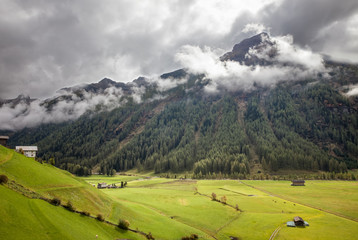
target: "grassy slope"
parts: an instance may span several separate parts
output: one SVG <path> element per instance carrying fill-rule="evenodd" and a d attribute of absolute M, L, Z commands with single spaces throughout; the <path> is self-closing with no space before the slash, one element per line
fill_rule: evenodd
<path fill-rule="evenodd" d="M 131 239 L 141 238 L 139 235 L 129 232 L 124 233 L 112 226 L 100 222 L 94 219 L 82 216 L 68 211 L 61 207 L 55 207 L 42 200 L 27 198 L 3 186 L 0 186 L 0 235 L 0 239 L 75 239 L 95 239 L 96 234 L 101 239 L 132 238 Z"/>
<path fill-rule="evenodd" d="M 0 186 L 0 239 L 90 239 L 99 234 L 99 239 L 132 238 L 132 239 L 139 238 L 142 236 L 129 232 L 120 232 L 114 227 L 90 218 L 81 216 L 78 214 L 70 212 L 61 207 L 56 207 L 51 205 L 43 200 L 26 198 L 20 194 L 9 189 L 4 186 Z M 88 209 L 101 209 L 102 205 L 107 204 L 112 205 L 111 200 L 101 192 L 97 193 L 97 189 L 92 188 L 86 183 L 73 177 L 69 174 L 52 166 L 35 162 L 33 159 L 27 158 L 10 150 L 0 146 L 0 174 L 6 174 L 9 178 L 26 187 L 49 197 L 57 195 L 62 199 L 69 199 L 80 207 Z M 99 199 L 99 204 L 92 202 L 96 199 Z M 88 208 L 84 205 L 89 203 Z"/>
<path fill-rule="evenodd" d="M 10 180 L 13 180 L 22 185 L 48 198 L 59 197 L 65 204 L 69 199 L 78 210 L 84 210 L 89 212 L 93 215 L 100 213 L 105 216 L 109 216 L 114 203 L 105 195 L 100 191 L 84 181 L 74 177 L 69 173 L 47 164 L 41 164 L 30 158 L 27 158 L 11 150 L 1 147 L 0 150 L 0 159 L 7 159 L 7 161 L 2 161 L 0 168 L 0 174 L 4 174 L 8 176 Z"/>

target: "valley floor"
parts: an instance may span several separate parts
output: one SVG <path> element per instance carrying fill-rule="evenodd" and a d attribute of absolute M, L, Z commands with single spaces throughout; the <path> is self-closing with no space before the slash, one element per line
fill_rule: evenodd
<path fill-rule="evenodd" d="M 306 187 L 293 187 L 289 181 L 253 181 L 221 180 L 179 180 L 158 178 L 144 179 L 138 179 L 121 176 L 103 178 L 97 176 L 84 179 L 92 183 L 97 180 L 111 182 L 128 181 L 128 187 L 121 189 L 105 189 L 101 191 L 125 208 L 120 214 L 114 209 L 111 215 L 112 219 L 124 218 L 130 221 L 132 228 L 137 228 L 145 232 L 151 232 L 156 239 L 176 239 L 196 233 L 200 239 L 228 239 L 232 237 L 243 239 L 355 239 L 358 233 L 358 183 L 342 181 L 306 181 Z M 286 226 L 286 221 L 292 221 L 294 216 L 299 216 L 309 223 L 310 227 L 300 228 L 290 228 Z M 216 194 L 217 201 L 211 200 L 212 192 Z M 222 204 L 224 195 L 226 199 L 226 204 Z"/>
<path fill-rule="evenodd" d="M 306 181 L 306 186 L 293 187 L 289 181 L 253 180 L 215 180 L 171 179 L 154 177 L 149 173 L 145 176 L 130 175 L 116 175 L 112 177 L 97 175 L 79 178 L 48 164 L 42 164 L 8 149 L 0 147 L 0 175 L 8 176 L 8 183 L 0 184 L 0 239 L 131 239 L 145 239 L 144 234 L 151 235 L 156 239 L 181 239 L 195 234 L 201 239 L 281 239 L 357 239 L 358 233 L 358 181 Z M 309 223 L 310 227 L 300 228 L 291 228 L 286 226 L 286 221 L 291 221 L 295 216 L 299 216 Z M 51 200 L 57 198 L 61 200 L 61 205 L 66 206 L 70 201 L 77 213 L 69 211 L 60 206 L 53 206 L 39 197 Z M 120 185 L 127 181 L 126 188 L 106 189 L 98 189 L 92 185 L 103 182 Z M 142 233 L 121 230 L 116 226 L 120 219 L 129 220 L 131 230 L 138 230 Z M 99 213 L 108 223 L 95 220 Z M 78 214 L 86 212 L 89 216 Z M 216 200 L 211 200 L 214 195 Z"/>

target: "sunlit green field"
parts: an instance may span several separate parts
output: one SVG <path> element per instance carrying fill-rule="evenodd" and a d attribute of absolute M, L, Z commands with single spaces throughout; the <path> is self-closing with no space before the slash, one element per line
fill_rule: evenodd
<path fill-rule="evenodd" d="M 288 181 L 250 181 L 224 180 L 176 180 L 157 178 L 147 180 L 137 180 L 128 182 L 128 187 L 123 189 L 106 189 L 102 191 L 116 201 L 133 211 L 125 217 L 135 225 L 146 231 L 151 231 L 156 238 L 163 239 L 179 239 L 183 236 L 195 233 L 204 239 L 229 239 L 230 235 L 243 239 L 269 239 L 276 228 L 281 227 L 275 239 L 355 239 L 358 233 L 358 222 L 347 219 L 357 213 L 346 214 L 357 208 L 358 199 L 357 182 L 350 182 L 308 181 L 306 190 L 302 187 L 292 187 Z M 286 227 L 285 223 L 292 220 L 293 216 L 300 216 L 311 224 L 308 228 L 292 228 Z M 239 207 L 242 212 L 237 211 L 233 208 L 212 200 L 208 197 L 214 192 L 217 196 L 217 200 L 226 195 L 228 204 Z M 322 210 L 332 211 L 332 206 L 337 203 L 342 205 L 335 207 L 335 211 L 342 216 L 334 215 Z M 317 201 L 309 203 L 313 207 L 302 205 L 316 196 Z M 327 200 L 319 198 L 320 187 L 326 183 L 327 187 L 322 187 L 322 197 Z M 335 188 L 338 195 L 327 188 Z M 209 196 L 195 194 L 196 189 L 201 193 Z M 140 217 L 143 212 L 145 218 Z M 272 189 L 273 194 L 269 193 Z"/>
<path fill-rule="evenodd" d="M 346 216 L 356 220 L 358 220 L 358 182 L 346 181 L 317 181 L 306 181 L 305 186 L 303 187 L 296 187 L 290 186 L 291 182 L 285 181 L 244 181 L 245 183 L 281 196 L 287 199 L 328 211 Z"/>
<path fill-rule="evenodd" d="M 233 236 L 242 239 L 269 239 L 276 229 L 280 229 L 274 239 L 358 239 L 358 183 L 350 181 L 307 181 L 305 187 L 292 187 L 289 181 L 190 180 L 182 180 L 162 178 L 145 175 L 149 177 L 117 175 L 112 177 L 96 175 L 84 178 L 78 178 L 66 172 L 47 164 L 41 164 L 7 149 L 0 147 L 0 174 L 5 174 L 13 181 L 48 198 L 59 197 L 65 204 L 69 199 L 77 210 L 87 211 L 94 217 L 100 212 L 108 222 L 118 223 L 119 219 L 129 220 L 131 229 L 136 229 L 153 235 L 155 239 L 180 239 L 195 233 L 202 239 L 228 239 Z M 129 232 L 122 232 L 112 226 L 100 222 L 94 219 L 70 212 L 61 207 L 55 207 L 42 200 L 27 198 L 5 186 L 0 186 L 0 239 L 91 239 L 98 234 L 100 239 L 143 239 L 142 235 Z M 99 182 L 119 183 L 127 180 L 127 187 L 118 189 L 97 189 L 91 185 Z M 285 224 L 296 216 L 300 216 L 311 225 L 305 228 L 288 228 Z M 227 205 L 211 199 L 211 193 L 215 193 L 218 200 L 225 196 L 227 200 Z M 237 204 L 239 211 L 234 208 Z"/>
<path fill-rule="evenodd" d="M 128 231 L 124 232 L 113 226 L 98 221 L 92 218 L 84 216 L 69 211 L 60 206 L 54 206 L 45 201 L 38 199 L 31 199 L 24 196 L 20 193 L 9 189 L 6 184 L 0 186 L 0 239 L 8 240 L 27 239 L 96 239 L 96 235 L 101 239 L 116 239 L 120 238 L 135 239 L 145 239 L 142 236 Z M 31 159 L 0 146 L 0 174 L 4 174 L 9 178 L 9 182 L 14 181 L 27 189 L 34 191 L 48 198 L 59 197 L 65 204 L 69 199 L 77 210 L 88 211 L 93 217 L 98 213 L 109 216 L 114 210 L 121 209 L 120 204 L 111 200 L 107 195 L 93 187 L 81 179 L 74 177 L 67 172 L 46 164 L 41 164 Z M 118 219 L 114 222 L 117 223 Z"/>

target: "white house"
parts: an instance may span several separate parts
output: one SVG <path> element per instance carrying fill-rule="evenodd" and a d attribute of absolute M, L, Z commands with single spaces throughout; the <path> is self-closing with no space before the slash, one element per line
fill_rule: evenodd
<path fill-rule="evenodd" d="M 36 156 L 37 150 L 38 152 L 38 147 L 36 146 L 16 146 L 16 150 L 17 152 L 21 152 L 21 150 L 23 151 L 24 155 L 28 157 L 32 157 L 35 158 Z"/>

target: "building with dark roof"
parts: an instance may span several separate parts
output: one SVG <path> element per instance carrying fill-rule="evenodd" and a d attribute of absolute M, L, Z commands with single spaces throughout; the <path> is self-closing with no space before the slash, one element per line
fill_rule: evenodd
<path fill-rule="evenodd" d="M 9 136 L 0 136 L 0 145 L 7 147 L 5 146 L 7 146 L 7 142 L 9 138 Z"/>
<path fill-rule="evenodd" d="M 305 186 L 305 181 L 303 180 L 292 180 L 292 182 L 291 186 Z"/>

